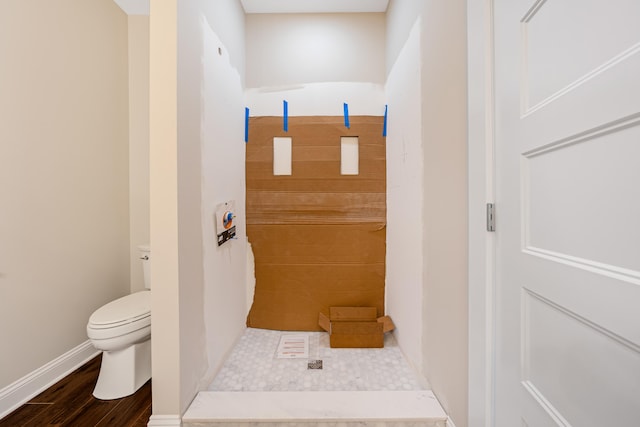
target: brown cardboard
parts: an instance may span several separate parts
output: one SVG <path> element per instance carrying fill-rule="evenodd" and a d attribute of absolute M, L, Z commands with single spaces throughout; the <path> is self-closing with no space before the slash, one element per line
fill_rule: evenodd
<path fill-rule="evenodd" d="M 345 128 L 343 116 L 331 117 L 289 117 L 289 132 L 282 130 L 282 117 L 254 117 L 250 119 L 246 154 L 247 218 L 247 234 L 254 253 L 256 281 L 254 301 L 246 323 L 251 327 L 285 330 L 321 330 L 318 324 L 318 312 L 328 310 L 330 306 L 367 306 L 375 308 L 377 317 L 384 315 L 384 292 L 386 237 L 386 180 L 385 139 L 382 135 L 383 117 L 350 116 L 350 129 Z M 359 136 L 360 175 L 340 175 L 340 136 Z M 277 136 L 292 137 L 292 176 L 273 176 L 273 139 Z"/>
<path fill-rule="evenodd" d="M 331 329 L 331 321 L 329 315 L 322 312 L 319 312 L 318 319 L 318 323 L 321 328 L 325 331 L 330 333 Z"/>
<path fill-rule="evenodd" d="M 383 325 L 374 320 L 373 322 L 332 322 L 332 331 L 330 335 L 330 348 L 382 348 L 384 345 Z"/>
<path fill-rule="evenodd" d="M 386 333 L 391 331 L 395 329 L 395 326 L 393 322 L 389 316 L 384 316 L 377 319 L 378 322 L 383 324 L 383 332 Z"/>
<path fill-rule="evenodd" d="M 319 326 L 330 334 L 330 346 L 333 348 L 382 348 L 384 345 L 384 333 L 388 332 L 394 329 L 394 325 L 389 316 L 383 316 L 376 319 L 376 311 L 375 307 L 330 307 L 328 312 L 320 312 L 318 316 L 318 322 Z"/>
<path fill-rule="evenodd" d="M 372 321 L 377 319 L 377 311 L 375 307 L 329 307 L 329 316 L 331 320 L 335 322 L 342 321 L 348 321 L 352 322 L 357 321 Z"/>

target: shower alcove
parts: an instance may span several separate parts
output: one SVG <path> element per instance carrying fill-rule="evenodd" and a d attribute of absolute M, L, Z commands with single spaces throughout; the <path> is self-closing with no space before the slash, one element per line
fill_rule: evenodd
<path fill-rule="evenodd" d="M 439 168 L 437 159 L 431 160 L 425 132 L 426 105 L 424 67 L 426 27 L 422 2 L 371 1 L 379 10 L 288 11 L 296 13 L 257 13 L 253 1 L 155 0 L 151 4 L 151 185 L 174 179 L 177 185 L 152 194 L 152 245 L 162 248 L 155 264 L 154 307 L 161 314 L 154 326 L 166 333 L 153 340 L 153 414 L 149 426 L 160 425 L 168 414 L 179 414 L 184 427 L 215 425 L 331 427 L 335 426 L 444 427 L 449 420 L 425 377 L 433 370 L 443 396 L 450 396 L 447 410 L 466 407 L 466 394 L 442 385 L 441 375 L 466 375 L 466 358 L 459 363 L 458 338 L 466 343 L 466 334 L 448 333 L 446 311 L 458 306 L 446 303 L 459 296 L 434 293 L 432 299 L 426 299 L 428 233 L 429 193 L 426 164 Z M 360 137 L 359 119 L 375 118 L 381 141 L 370 157 L 365 156 L 367 141 L 361 137 L 359 173 L 368 182 L 336 191 L 310 179 L 315 169 L 330 157 L 336 176 L 340 176 L 340 141 L 326 135 L 315 135 L 319 145 L 336 144 L 327 152 L 311 147 L 305 153 L 293 132 L 298 118 L 331 117 L 341 136 Z M 384 349 L 330 349 L 326 333 L 316 328 L 317 311 L 327 304 L 374 306 L 392 317 L 397 329 L 386 336 Z M 283 177 L 277 179 L 291 187 L 275 190 L 268 179 L 251 177 L 244 165 L 253 160 L 254 118 L 274 120 L 270 138 L 292 136 L 293 177 L 307 174 L 312 190 L 301 190 Z M 347 224 L 366 229 L 367 235 L 346 231 L 340 244 L 343 263 L 335 263 L 330 250 L 320 269 L 309 269 L 310 261 L 303 259 L 305 243 L 332 239 L 320 230 L 264 255 L 265 245 L 303 225 L 295 222 L 317 215 L 316 204 L 325 202 L 320 226 L 337 229 Z M 325 295 L 302 292 L 287 302 L 274 297 L 273 289 L 260 288 L 266 277 L 276 277 L 283 287 L 298 288 L 301 281 L 323 279 L 342 277 L 363 288 L 365 298 L 326 303 Z M 218 248 L 213 217 L 221 202 L 235 200 L 237 237 Z M 274 352 L 282 335 L 303 332 L 309 339 L 309 359 L 279 361 Z M 301 312 L 281 310 L 292 301 L 303 308 L 304 326 L 271 323 L 276 312 L 299 318 Z M 455 338 L 443 344 L 426 345 L 427 328 L 440 321 L 435 338 L 444 333 Z M 383 166 L 376 177 L 366 175 L 376 156 Z M 174 139 L 166 119 L 177 107 Z M 166 53 L 166 37 L 177 39 L 176 51 Z M 306 369 L 312 360 L 323 360 L 323 370 Z M 367 243 L 365 236 L 383 232 L 382 240 Z M 257 207 L 263 209 L 259 222 L 248 213 Z M 272 158 L 257 167 L 273 172 Z M 436 367 L 451 359 L 452 370 Z M 302 201 L 304 206 L 291 207 L 292 197 Z M 383 258 L 362 262 L 374 252 Z M 302 156 L 307 163 L 301 168 L 294 163 Z M 162 110 L 163 100 L 175 108 Z M 283 224 L 276 221 L 291 213 Z M 176 69 L 176 75 L 160 72 Z"/>
<path fill-rule="evenodd" d="M 444 427 L 446 415 L 431 392 L 405 359 L 392 333 L 386 333 L 384 348 L 329 348 L 329 334 L 318 327 L 318 313 L 332 306 L 367 306 L 376 308 L 378 317 L 384 314 L 386 191 L 385 116 L 345 116 L 340 117 L 320 116 L 272 117 L 252 117 L 248 122 L 248 142 L 246 148 L 246 213 L 247 235 L 252 247 L 256 285 L 245 331 L 206 392 L 200 393 L 183 418 L 184 426 L 193 426 L 235 423 L 250 425 L 268 422 L 290 425 L 312 422 L 322 426 L 347 425 L 378 425 Z M 279 352 L 279 342 L 288 337 L 298 339 L 298 357 L 290 359 Z M 353 167 L 346 168 L 340 145 L 347 134 L 350 143 L 357 143 Z M 277 144 L 281 138 L 287 138 L 285 160 L 277 158 Z M 283 174 L 277 173 L 279 163 L 286 163 Z"/>

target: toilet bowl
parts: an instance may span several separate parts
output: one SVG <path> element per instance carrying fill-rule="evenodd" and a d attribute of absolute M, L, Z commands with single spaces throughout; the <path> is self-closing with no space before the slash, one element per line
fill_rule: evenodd
<path fill-rule="evenodd" d="M 104 400 L 116 399 L 131 395 L 151 378 L 151 295 L 148 289 L 119 298 L 97 309 L 90 317 L 87 326 L 87 334 L 94 347 L 103 352 L 99 376 L 93 393 L 94 397 Z M 145 282 L 145 287 L 149 288 L 149 276 L 148 272 L 149 256 L 149 246 L 140 246 Z"/>

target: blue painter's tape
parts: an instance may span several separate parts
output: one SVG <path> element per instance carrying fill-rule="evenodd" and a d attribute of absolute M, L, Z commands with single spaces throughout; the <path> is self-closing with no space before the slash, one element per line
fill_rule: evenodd
<path fill-rule="evenodd" d="M 385 109 L 383 127 L 383 134 L 382 134 L 385 138 L 387 135 L 387 128 L 388 110 L 388 105 L 385 105 Z"/>
<path fill-rule="evenodd" d="M 349 116 L 348 105 L 347 103 L 344 103 L 344 124 L 346 128 L 350 128 Z"/>
<path fill-rule="evenodd" d="M 244 139 L 245 143 L 249 143 L 248 142 L 249 122 L 250 110 L 247 106 L 245 109 L 245 126 Z"/>
<path fill-rule="evenodd" d="M 288 102 L 285 100 L 283 100 L 283 128 L 285 132 L 288 132 Z"/>

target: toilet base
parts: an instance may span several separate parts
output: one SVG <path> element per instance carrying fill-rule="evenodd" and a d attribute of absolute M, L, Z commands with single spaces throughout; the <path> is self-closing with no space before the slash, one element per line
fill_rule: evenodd
<path fill-rule="evenodd" d="M 116 399 L 131 395 L 147 382 L 151 377 L 151 339 L 132 345 L 124 349 L 116 351 L 103 351 L 102 356 L 102 360 L 98 379 L 93 394 L 97 399 L 106 400 Z"/>

